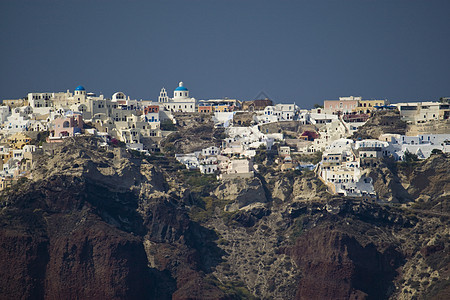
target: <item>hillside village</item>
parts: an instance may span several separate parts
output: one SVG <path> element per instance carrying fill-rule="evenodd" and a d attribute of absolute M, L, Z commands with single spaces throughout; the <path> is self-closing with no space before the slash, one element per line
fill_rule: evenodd
<path fill-rule="evenodd" d="M 190 119 L 201 116 L 213 122 L 214 128 L 224 131 L 219 142 L 205 142 L 207 146 L 188 153 L 173 153 L 176 159 L 188 169 L 198 170 L 202 173 L 216 175 L 219 180 L 234 178 L 250 178 L 266 169 L 260 153 L 268 153 L 276 159 L 271 167 L 281 171 L 302 170 L 314 171 L 327 187 L 330 193 L 370 200 L 379 200 L 367 171 L 383 158 L 401 161 L 424 159 L 437 152 L 450 153 L 450 98 L 444 98 L 430 102 L 408 102 L 392 104 L 387 100 L 366 100 L 361 97 L 341 97 L 337 100 L 324 100 L 323 105 L 317 105 L 312 109 L 302 109 L 294 103 L 276 104 L 270 99 L 257 99 L 250 101 L 240 101 L 236 99 L 217 99 L 201 100 L 191 97 L 189 90 L 180 82 L 173 92 L 173 97 L 169 97 L 167 90 L 162 88 L 157 101 L 132 99 L 122 92 L 116 92 L 110 98 L 90 92 L 80 85 L 72 92 L 31 92 L 25 98 L 4 100 L 0 109 L 0 150 L 1 154 L 0 189 L 5 189 L 24 177 L 30 177 L 33 166 L 39 163 L 36 153 L 52 153 L 52 149 L 65 139 L 85 135 L 99 136 L 103 141 L 101 147 L 123 146 L 146 155 L 160 155 L 168 149 L 163 147 L 164 142 L 174 137 L 177 129 L 188 125 Z M 357 135 L 377 117 L 383 120 L 373 126 L 376 132 L 383 126 L 392 129 L 365 136 Z"/>

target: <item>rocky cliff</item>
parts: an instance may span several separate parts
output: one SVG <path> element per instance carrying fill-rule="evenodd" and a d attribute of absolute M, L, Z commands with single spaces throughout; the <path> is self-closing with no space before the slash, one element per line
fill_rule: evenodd
<path fill-rule="evenodd" d="M 352 137 L 354 139 L 377 139 L 380 135 L 385 133 L 398 134 L 404 135 L 407 130 L 407 123 L 401 120 L 401 117 L 398 111 L 376 111 L 373 115 L 368 121 L 355 132 Z"/>
<path fill-rule="evenodd" d="M 157 299 L 172 298 L 186 299 L 208 294 L 213 298 L 226 298 L 218 288 L 206 282 L 202 270 L 202 246 L 215 238 L 213 233 L 192 223 L 182 205 L 178 205 L 178 199 L 169 194 L 169 188 L 159 168 L 141 159 L 116 159 L 112 152 L 99 150 L 95 139 L 80 138 L 66 141 L 52 157 L 43 156 L 31 179 L 5 193 L 2 198 L 1 223 L 0 237 L 1 241 L 0 256 L 2 261 L 0 289 L 3 299 L 76 299 Z M 205 260 L 214 255 L 207 253 Z"/>
<path fill-rule="evenodd" d="M 204 148 L 221 145 L 221 141 L 225 138 L 224 132 L 224 128 L 215 128 L 210 116 L 206 114 L 201 114 L 181 113 L 174 113 L 178 124 L 176 125 L 177 131 L 168 136 L 167 138 L 162 140 L 161 145 L 166 153 L 190 153 L 196 151 L 200 151 Z"/>
<path fill-rule="evenodd" d="M 142 157 L 136 153 L 131 153 L 131 158 L 114 157 L 114 151 L 99 149 L 96 138 L 67 139 L 52 156 L 42 155 L 31 179 L 21 182 L 2 194 L 0 217 L 0 293 L 4 299 L 253 299 L 448 299 L 450 291 L 449 229 L 448 164 L 450 159 L 446 155 L 435 156 L 412 167 L 386 164 L 371 171 L 375 174 L 389 173 L 397 184 L 388 185 L 390 195 L 399 195 L 391 189 L 402 186 L 405 197 L 399 202 L 418 201 L 410 207 L 395 204 L 382 205 L 331 196 L 312 172 L 282 172 L 274 170 L 252 179 L 219 182 L 213 177 L 186 170 L 172 158 L 161 156 Z M 379 186 L 385 176 L 378 176 Z"/>

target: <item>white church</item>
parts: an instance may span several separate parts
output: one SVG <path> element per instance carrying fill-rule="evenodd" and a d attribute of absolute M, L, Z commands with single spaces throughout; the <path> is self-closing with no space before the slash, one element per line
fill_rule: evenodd
<path fill-rule="evenodd" d="M 196 98 L 189 98 L 189 91 L 185 86 L 184 88 L 183 82 L 180 82 L 178 87 L 174 91 L 174 95 L 172 99 L 167 96 L 166 88 L 162 88 L 158 100 L 158 104 L 165 107 L 168 111 L 175 112 L 196 112 Z"/>

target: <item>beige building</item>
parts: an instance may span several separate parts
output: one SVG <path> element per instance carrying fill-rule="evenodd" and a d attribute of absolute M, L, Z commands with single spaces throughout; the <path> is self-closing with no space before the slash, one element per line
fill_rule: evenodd
<path fill-rule="evenodd" d="M 359 113 L 370 113 L 377 108 L 375 107 L 377 106 L 384 106 L 389 104 L 389 101 L 387 100 L 360 100 L 358 103 L 358 105 L 354 111 L 354 112 Z"/>
<path fill-rule="evenodd" d="M 28 106 L 28 100 L 24 99 L 4 99 L 6 100 L 2 100 L 2 104 L 11 108 L 11 109 L 13 108 L 25 106 Z"/>
<path fill-rule="evenodd" d="M 403 120 L 410 123 L 416 124 L 425 123 L 431 121 L 446 120 L 450 118 L 450 103 L 434 102 L 408 102 L 406 103 L 400 103 L 394 104 L 398 109 Z"/>

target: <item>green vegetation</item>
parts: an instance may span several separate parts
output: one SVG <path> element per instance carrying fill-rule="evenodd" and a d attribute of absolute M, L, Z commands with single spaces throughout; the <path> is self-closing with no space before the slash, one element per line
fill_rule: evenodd
<path fill-rule="evenodd" d="M 290 236 L 291 241 L 294 242 L 295 242 L 297 238 L 303 234 L 304 230 L 304 226 L 305 217 L 307 217 L 303 215 L 295 219 L 293 226 L 292 224 L 292 232 Z"/>
<path fill-rule="evenodd" d="M 407 150 L 404 154 L 404 157 L 403 162 L 408 163 L 413 163 L 419 161 L 418 157 L 417 155 L 412 153 L 408 151 Z"/>
<path fill-rule="evenodd" d="M 395 173 L 393 172 L 394 174 L 398 174 L 398 172 L 404 173 L 407 176 L 409 176 L 420 163 L 421 163 L 416 155 L 406 151 L 404 155 L 403 161 L 398 162 L 396 167 Z"/>
<path fill-rule="evenodd" d="M 175 152 L 176 149 L 174 144 L 170 142 L 167 142 L 166 144 L 165 142 L 162 148 L 163 152 L 170 156 L 173 156 Z"/>
<path fill-rule="evenodd" d="M 258 164 L 260 164 L 264 162 L 267 158 L 267 151 L 265 149 L 261 149 L 261 147 L 256 150 L 256 155 L 254 157 L 254 162 Z"/>
<path fill-rule="evenodd" d="M 160 126 L 161 130 L 166 131 L 176 131 L 177 129 L 177 127 L 173 124 L 172 120 L 168 119 L 166 119 L 160 122 Z"/>
<path fill-rule="evenodd" d="M 299 160 L 297 161 L 309 162 L 313 164 L 315 164 L 319 163 L 322 159 L 322 157 L 323 153 L 320 151 L 309 154 L 295 155 L 294 154 L 293 159 Z"/>
<path fill-rule="evenodd" d="M 302 171 L 300 170 L 291 170 L 284 172 L 283 176 L 284 175 L 287 178 L 293 180 L 298 177 L 302 175 Z"/>
<path fill-rule="evenodd" d="M 129 151 L 131 155 L 132 158 L 144 159 L 147 156 L 144 153 L 133 149 L 129 149 Z"/>
<path fill-rule="evenodd" d="M 265 174 L 269 172 L 273 172 L 273 168 L 272 167 L 274 164 L 277 156 L 275 151 L 267 151 L 265 147 L 264 146 L 260 146 L 256 151 L 256 156 L 255 154 L 254 160 L 255 164 L 258 164 L 258 172 L 264 175 Z"/>
<path fill-rule="evenodd" d="M 214 129 L 213 133 L 213 137 L 218 140 L 222 141 L 223 139 L 227 138 L 227 136 L 223 129 L 219 128 L 218 129 Z"/>
<path fill-rule="evenodd" d="M 218 183 L 216 176 L 211 174 L 205 175 L 207 174 L 202 174 L 197 170 L 191 170 L 185 169 L 180 172 L 184 180 L 190 188 L 192 192 L 202 196 L 208 196 L 211 191 L 214 190 Z"/>
<path fill-rule="evenodd" d="M 42 144 L 46 142 L 46 140 L 49 135 L 49 131 L 43 131 L 38 133 L 36 139 L 31 141 L 32 144 L 36 146 L 42 146 Z"/>
<path fill-rule="evenodd" d="M 216 210 L 220 212 L 220 217 L 224 218 L 225 223 L 228 224 L 232 221 L 232 217 L 234 216 L 236 212 L 224 212 L 225 205 L 229 204 L 229 201 L 208 196 L 204 197 L 201 197 L 195 201 L 194 205 L 189 213 L 189 215 L 192 220 L 201 224 L 205 223 L 209 220 L 216 214 Z"/>
<path fill-rule="evenodd" d="M 230 299 L 248 299 L 252 300 L 257 299 L 253 294 L 251 294 L 244 283 L 240 281 L 233 281 L 221 282 L 211 275 L 210 276 L 210 277 L 206 279 L 208 283 L 209 283 L 221 289 L 228 297 L 225 298 Z"/>
<path fill-rule="evenodd" d="M 218 183 L 215 175 L 208 175 L 202 174 L 197 170 L 193 170 L 183 169 L 178 171 L 178 174 L 190 189 L 193 199 L 193 206 L 190 212 L 190 216 L 192 220 L 201 223 L 205 222 L 214 215 L 215 209 L 217 206 L 221 206 L 223 210 L 224 204 L 222 205 L 217 199 L 210 196 L 210 193 L 217 187 Z"/>

